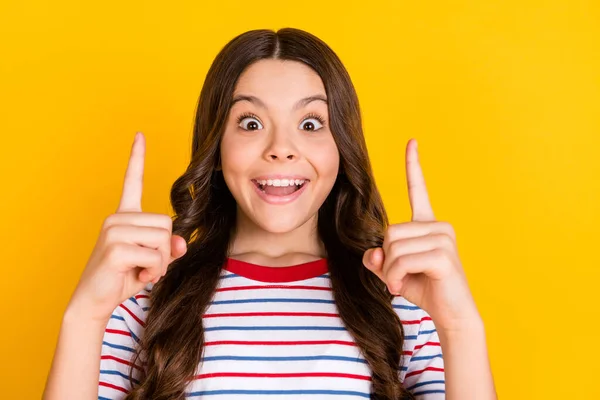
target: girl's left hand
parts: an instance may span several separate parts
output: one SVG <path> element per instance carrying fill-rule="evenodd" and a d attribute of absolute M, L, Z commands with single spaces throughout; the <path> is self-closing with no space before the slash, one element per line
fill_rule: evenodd
<path fill-rule="evenodd" d="M 412 221 L 391 225 L 386 230 L 382 247 L 368 249 L 363 255 L 363 264 L 380 278 L 387 286 L 390 293 L 402 296 L 428 313 L 431 317 L 437 329 L 441 331 L 455 331 L 467 327 L 472 323 L 480 321 L 480 317 L 470 291 L 466 277 L 458 255 L 454 229 L 449 223 L 436 221 L 429 200 L 421 167 L 418 159 L 417 144 L 414 139 L 408 142 L 406 150 L 406 168 L 409 198 L 412 211 Z"/>

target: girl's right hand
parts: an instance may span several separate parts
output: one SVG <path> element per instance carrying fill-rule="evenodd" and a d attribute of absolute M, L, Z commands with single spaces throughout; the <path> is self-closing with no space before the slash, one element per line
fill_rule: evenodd
<path fill-rule="evenodd" d="M 124 182 L 121 200 L 116 213 L 110 215 L 105 219 L 98 239 L 66 310 L 76 312 L 80 317 L 107 322 L 115 308 L 128 298 L 142 290 L 150 282 L 155 283 L 166 274 L 168 265 L 186 253 L 187 243 L 183 237 L 172 234 L 172 218 L 166 214 L 142 213 L 141 205 L 145 150 L 145 139 L 142 133 L 137 133 L 134 141 Z"/>

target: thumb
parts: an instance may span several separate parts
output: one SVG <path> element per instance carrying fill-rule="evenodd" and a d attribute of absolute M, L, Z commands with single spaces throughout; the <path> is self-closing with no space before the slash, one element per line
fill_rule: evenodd
<path fill-rule="evenodd" d="M 187 244 L 186 240 L 182 237 L 178 235 L 172 235 L 171 240 L 171 262 L 178 258 L 179 258 L 185 254 L 187 250 Z"/>
<path fill-rule="evenodd" d="M 383 281 L 382 268 L 383 268 L 384 256 L 383 249 L 379 247 L 371 248 L 366 251 L 363 256 L 363 263 L 365 267 L 374 273 Z"/>

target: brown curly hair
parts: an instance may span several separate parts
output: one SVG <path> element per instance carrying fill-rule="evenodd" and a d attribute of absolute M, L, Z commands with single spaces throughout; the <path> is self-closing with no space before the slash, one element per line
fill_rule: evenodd
<path fill-rule="evenodd" d="M 349 75 L 338 57 L 329 46 L 312 34 L 293 28 L 284 28 L 277 31 L 263 29 L 248 31 L 234 38 L 221 49 L 208 72 L 199 98 L 194 127 L 191 160 L 186 172 L 174 182 L 171 192 L 171 202 L 174 212 L 172 233 L 184 237 L 188 243 L 188 252 L 170 266 L 167 274 L 153 287 L 146 326 L 133 361 L 134 366 L 143 354 L 147 358 L 145 369 L 139 384 L 134 384 L 132 367 L 129 375 L 133 388 L 125 400 L 184 400 L 186 385 L 193 379 L 202 357 L 204 341 L 202 317 L 214 295 L 236 222 L 236 203 L 226 185 L 221 171 L 216 169 L 220 162 L 219 147 L 237 79 L 248 66 L 261 59 L 278 59 L 302 62 L 318 73 L 324 84 L 328 100 L 330 127 L 340 155 L 340 173 L 330 193 L 318 212 L 318 234 L 326 250 L 334 299 L 341 319 L 363 354 L 372 372 L 372 399 L 413 399 L 400 381 L 400 369 L 404 336 L 401 321 L 391 305 L 392 296 L 382 282 L 362 264 L 362 255 L 368 248 L 381 246 L 388 219 L 373 177 L 363 133 L 358 99 Z"/>

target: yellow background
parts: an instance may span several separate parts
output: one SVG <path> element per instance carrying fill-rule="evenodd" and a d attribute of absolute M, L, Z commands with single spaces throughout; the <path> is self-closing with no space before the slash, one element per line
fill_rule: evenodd
<path fill-rule="evenodd" d="M 336 51 L 348 69 L 359 94 L 367 140 L 378 183 L 393 223 L 409 220 L 410 212 L 405 181 L 404 154 L 407 139 L 417 137 L 430 197 L 438 219 L 451 222 L 457 230 L 461 257 L 486 327 L 498 393 L 502 399 L 600 399 L 597 377 L 600 353 L 598 328 L 600 187 L 600 4 L 596 1 L 397 1 L 279 1 L 99 2 L 2 0 L 0 7 L 0 77 L 1 265 L 0 396 L 4 399 L 40 399 L 64 309 L 95 242 L 103 218 L 116 210 L 134 131 L 142 130 L 147 136 L 147 157 L 143 206 L 146 211 L 170 213 L 169 188 L 187 166 L 195 104 L 211 61 L 224 44 L 236 35 L 249 29 L 293 26 L 315 33 Z"/>

